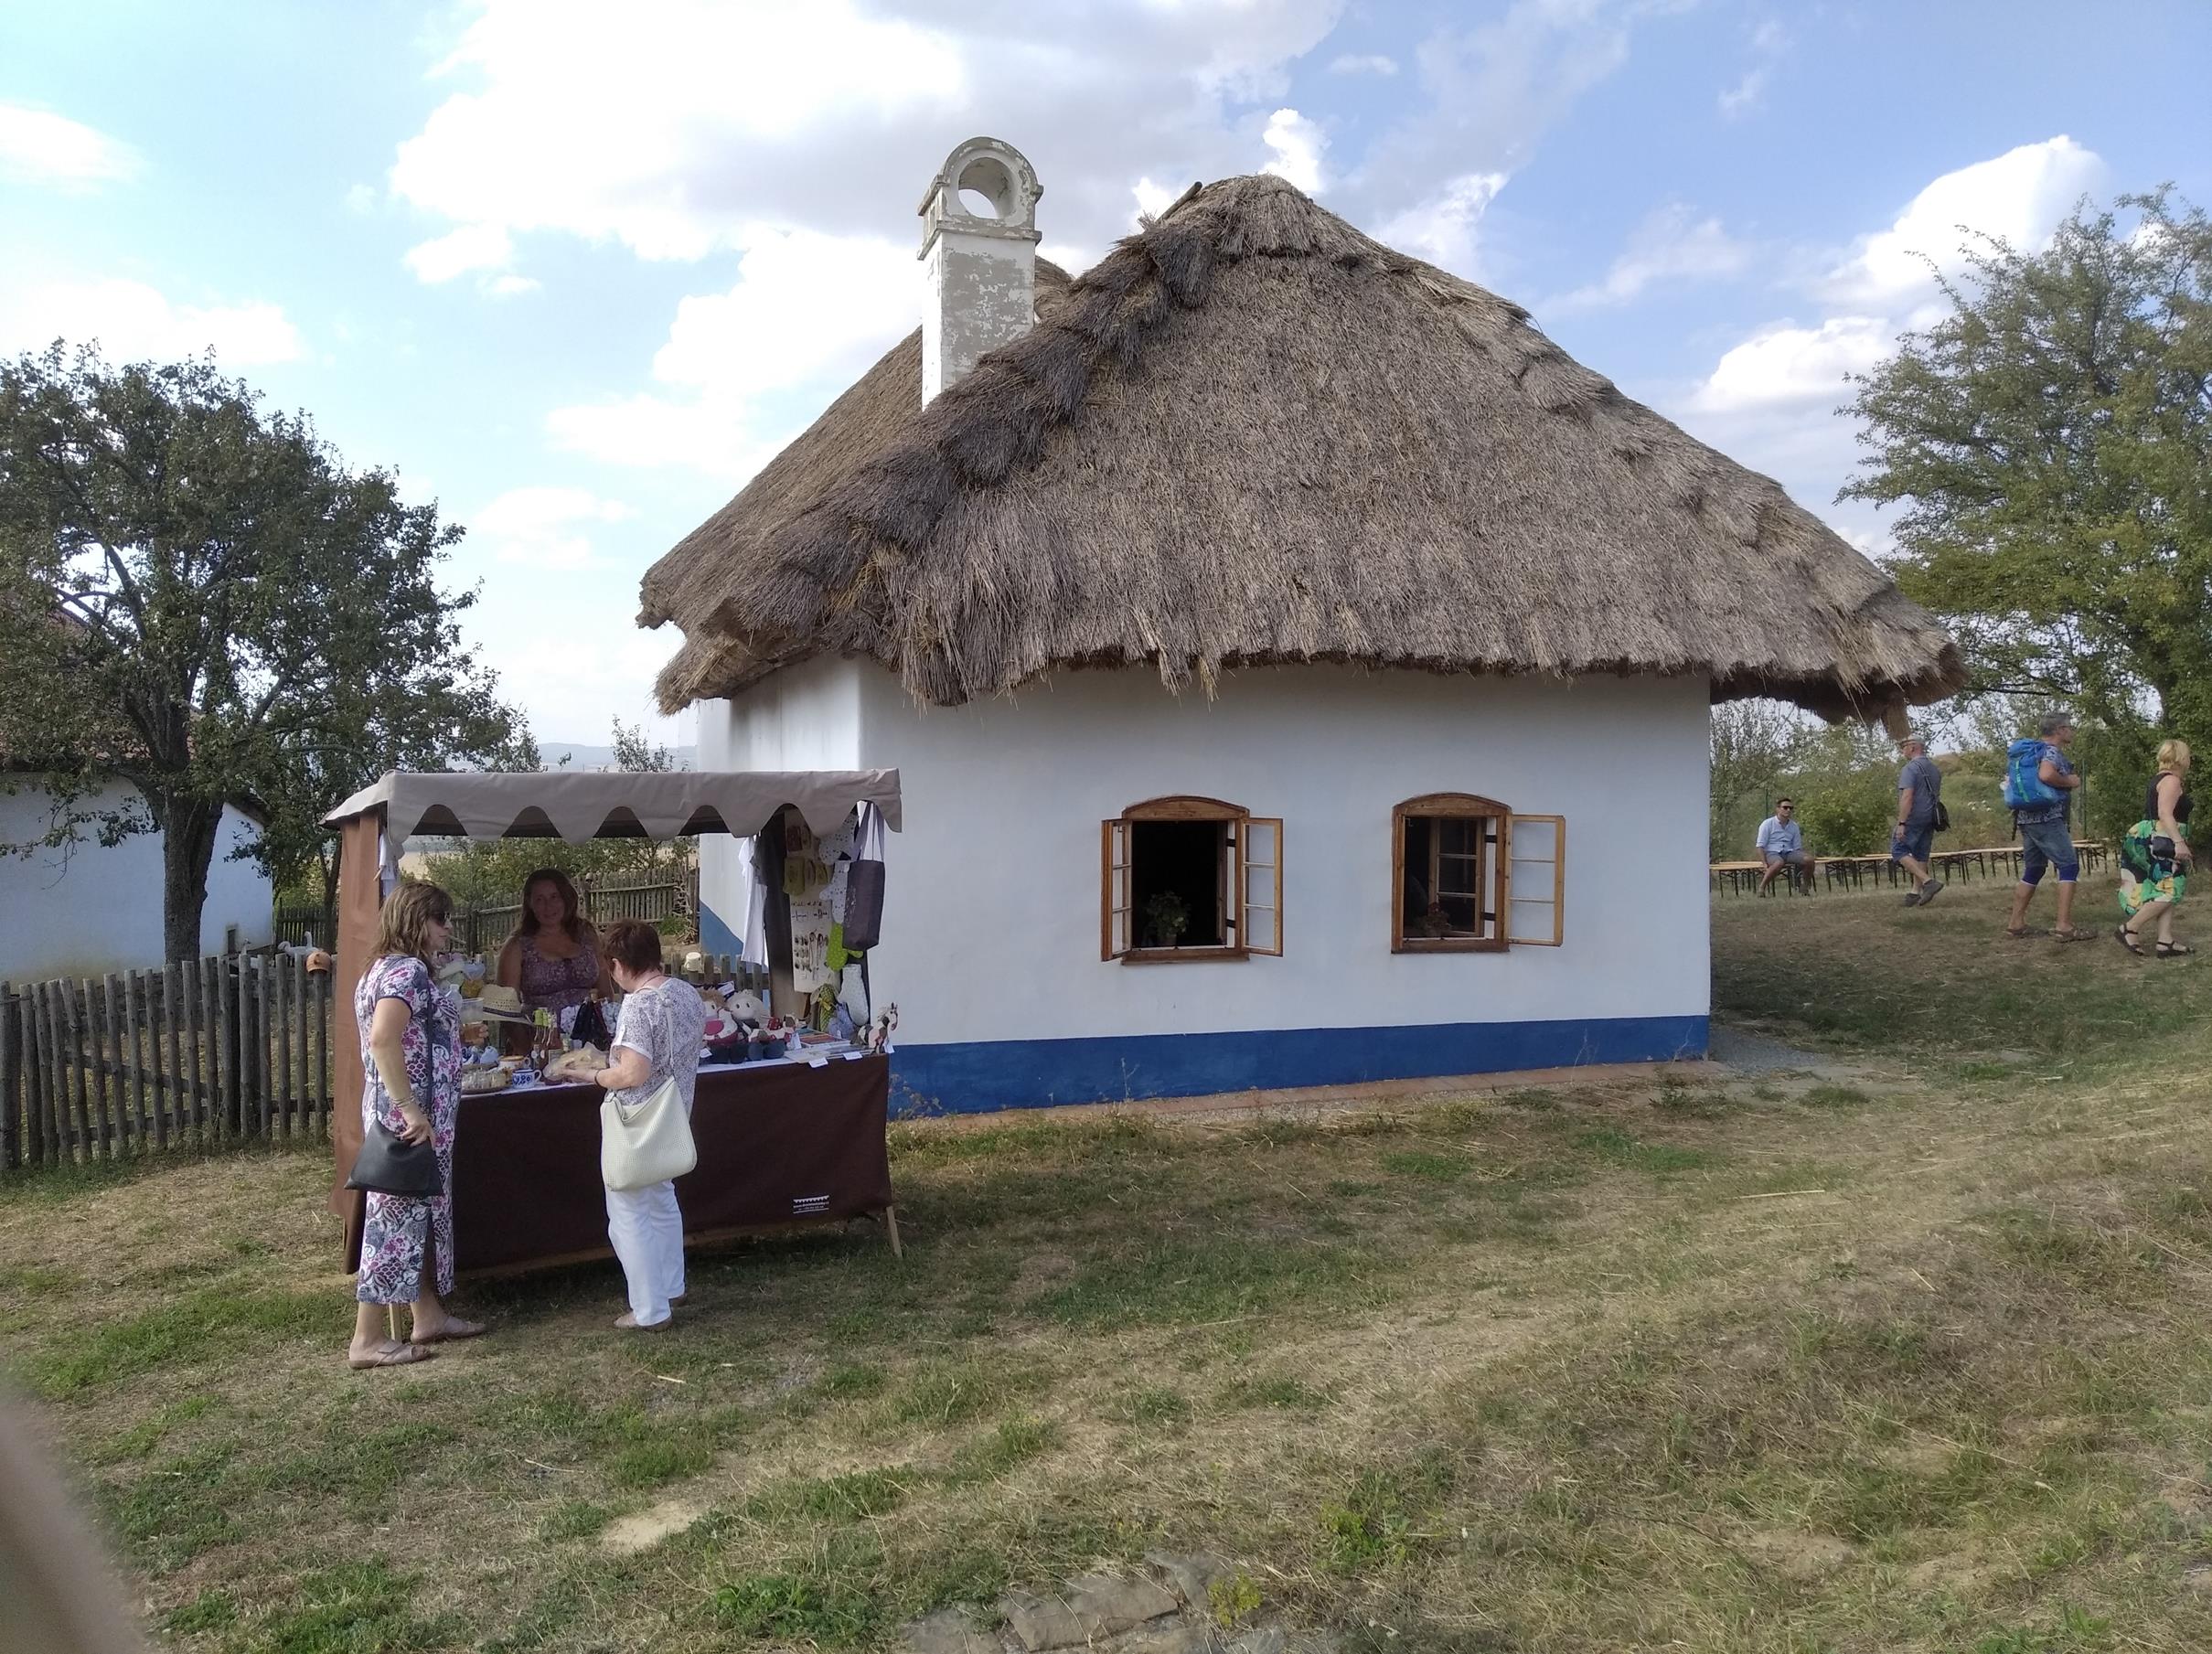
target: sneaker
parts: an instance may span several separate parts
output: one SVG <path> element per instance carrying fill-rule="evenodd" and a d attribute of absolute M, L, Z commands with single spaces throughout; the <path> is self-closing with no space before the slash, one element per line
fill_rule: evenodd
<path fill-rule="evenodd" d="M 1907 907 L 1915 907 L 1920 904 L 1922 899 L 1919 891 L 1916 891 L 1906 894 L 1903 898 L 1903 905 Z"/>
<path fill-rule="evenodd" d="M 1931 878 L 1923 884 L 1918 892 L 1920 905 L 1926 905 L 1931 902 L 1941 893 L 1943 886 L 1940 880 Z"/>

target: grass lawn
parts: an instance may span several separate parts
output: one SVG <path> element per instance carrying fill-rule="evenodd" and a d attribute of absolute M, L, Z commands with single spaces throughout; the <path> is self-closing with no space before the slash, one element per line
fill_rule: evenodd
<path fill-rule="evenodd" d="M 1232 1556 L 1264 1608 L 1375 1650 L 2194 1649 L 2212 1641 L 2212 1126 L 2205 1118 L 2212 961 L 2137 962 L 2116 945 L 2004 942 L 2002 884 L 1952 891 L 1924 914 L 1873 896 L 1715 903 L 1715 1008 L 1859 1071 L 1799 1078 L 1670 1077 L 1478 1095 L 1315 1120 L 1005 1119 L 976 1129 L 901 1128 L 893 1147 L 908 1258 L 860 1233 L 743 1246 L 696 1261 L 679 1328 L 648 1341 L 615 1335 L 619 1275 L 593 1266 L 464 1290 L 495 1335 L 406 1372 L 351 1375 L 338 1358 L 351 1310 L 315 1157 L 257 1152 L 0 1184 L 0 1359 L 42 1407 L 168 1641 L 215 1654 L 871 1649 L 907 1617 L 1175 1547 Z M 2110 926 L 2110 881 L 2085 888 L 2082 922 Z"/>

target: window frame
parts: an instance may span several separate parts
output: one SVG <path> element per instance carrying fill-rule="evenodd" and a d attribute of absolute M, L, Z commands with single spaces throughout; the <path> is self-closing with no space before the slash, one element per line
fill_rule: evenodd
<path fill-rule="evenodd" d="M 1466 793 L 1438 792 L 1406 799 L 1393 807 L 1391 828 L 1390 936 L 1393 954 L 1450 954 L 1505 952 L 1509 947 L 1511 807 L 1494 799 Z M 1435 938 L 1406 935 L 1405 912 L 1405 824 L 1409 817 L 1476 820 L 1497 823 L 1494 832 L 1486 828 L 1477 839 L 1477 895 L 1497 928 L 1495 936 Z M 1441 851 L 1432 842 L 1432 860 L 1440 859 Z"/>
<path fill-rule="evenodd" d="M 1119 816 L 1102 820 L 1101 961 L 1128 965 L 1238 960 L 1282 955 L 1282 868 L 1284 835 L 1281 818 L 1256 816 L 1244 806 L 1204 795 L 1179 795 L 1151 798 L 1127 806 Z M 1221 944 L 1161 948 L 1140 944 L 1134 904 L 1133 827 L 1146 822 L 1207 822 L 1224 826 L 1223 862 L 1217 880 L 1223 935 L 1234 938 Z M 1273 863 L 1248 863 L 1246 854 L 1254 827 L 1273 832 Z M 1272 945 L 1249 944 L 1250 915 L 1255 910 L 1272 913 Z M 1272 873 L 1271 902 L 1255 902 L 1249 875 L 1258 868 Z M 1116 906 L 1117 879 L 1121 881 L 1125 904 Z"/>

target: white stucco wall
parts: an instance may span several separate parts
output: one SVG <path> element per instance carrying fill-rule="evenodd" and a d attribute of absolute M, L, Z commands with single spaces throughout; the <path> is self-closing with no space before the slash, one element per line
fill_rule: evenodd
<path fill-rule="evenodd" d="M 18 982 L 155 967 L 163 962 L 163 880 L 161 836 L 147 832 L 104 849 L 94 839 L 63 850 L 41 850 L 25 857 L 0 857 L 0 978 Z M 236 925 L 243 945 L 266 945 L 273 937 L 273 913 L 268 879 L 255 861 L 229 859 L 232 849 L 259 837 L 255 824 L 236 810 L 226 810 L 208 871 L 199 950 L 204 956 L 221 952 L 227 927 Z M 44 792 L 28 787 L 13 794 L 0 793 L 0 843 L 27 842 L 44 835 L 50 822 L 50 806 Z M 117 806 L 129 793 L 119 785 L 89 808 Z"/>
<path fill-rule="evenodd" d="M 920 709 L 873 664 L 813 663 L 734 709 L 709 708 L 704 762 L 763 767 L 897 766 L 903 774 L 906 828 L 890 837 L 885 932 L 871 961 L 879 994 L 901 1004 L 903 1041 L 935 1044 L 1271 1030 L 1706 1016 L 1710 1000 L 1705 859 L 1707 690 L 1702 678 L 1559 680 L 1453 678 L 1320 667 L 1236 673 L 1214 698 L 1170 695 L 1146 673 L 1068 673 L 1018 698 L 956 709 Z M 1099 960 L 1099 823 L 1138 801 L 1176 793 L 1212 795 L 1284 821 L 1284 955 L 1232 963 L 1120 965 Z M 1567 821 L 1564 945 L 1473 955 L 1392 955 L 1390 812 L 1402 799 L 1436 791 L 1472 792 Z"/>
<path fill-rule="evenodd" d="M 880 990 L 901 1003 L 903 1040 L 926 1042 L 1707 1014 L 1709 1000 L 1706 859 L 1707 691 L 1703 679 L 1479 679 L 1320 667 L 1236 673 L 1213 699 L 1170 695 L 1145 673 L 1070 673 L 1010 702 L 921 710 L 881 670 L 849 667 L 862 691 L 860 763 L 902 769 L 906 830 L 889 838 L 884 937 L 871 962 Z M 1284 955 L 1234 963 L 1124 965 L 1099 961 L 1099 823 L 1138 801 L 1179 793 L 1217 797 L 1284 822 Z M 1523 812 L 1566 816 L 1565 944 L 1489 954 L 1391 954 L 1391 811 L 1402 799 L 1436 791 L 1475 792 Z"/>

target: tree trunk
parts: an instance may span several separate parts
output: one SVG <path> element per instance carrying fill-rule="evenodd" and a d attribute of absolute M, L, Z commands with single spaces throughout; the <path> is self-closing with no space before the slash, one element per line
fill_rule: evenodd
<path fill-rule="evenodd" d="M 223 806 L 198 799 L 172 799 L 163 815 L 165 957 L 169 961 L 193 960 L 199 956 L 202 917 L 208 874 Z"/>

